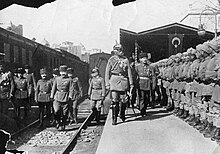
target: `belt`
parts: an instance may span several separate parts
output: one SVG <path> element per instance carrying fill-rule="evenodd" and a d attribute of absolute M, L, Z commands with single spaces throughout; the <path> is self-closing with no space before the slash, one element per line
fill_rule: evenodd
<path fill-rule="evenodd" d="M 138 77 L 141 79 L 151 79 L 148 77 Z"/>
<path fill-rule="evenodd" d="M 121 73 L 117 73 L 111 72 L 112 75 L 121 76 L 125 76 Z"/>
<path fill-rule="evenodd" d="M 91 89 L 98 90 L 102 90 L 102 88 L 93 88 Z"/>
<path fill-rule="evenodd" d="M 47 94 L 47 92 L 41 91 L 40 92 L 40 93 Z"/>
<path fill-rule="evenodd" d="M 68 92 L 65 90 L 57 90 L 60 92 Z"/>

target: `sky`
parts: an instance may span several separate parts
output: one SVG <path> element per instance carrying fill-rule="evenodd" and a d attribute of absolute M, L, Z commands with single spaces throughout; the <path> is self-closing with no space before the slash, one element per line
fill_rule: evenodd
<path fill-rule="evenodd" d="M 112 51 L 112 47 L 115 43 L 115 39 L 119 41 L 119 28 L 130 30 L 136 32 L 138 32 L 176 22 L 178 22 L 188 13 L 193 10 L 201 9 L 203 7 L 207 4 L 211 6 L 217 5 L 217 0 L 144 0 L 140 0 L 115 7 L 112 4 L 112 0 L 56 0 L 56 2 L 48 3 L 38 8 L 34 8 L 26 7 L 14 4 L 0 11 L 0 23 L 5 23 L 1 27 L 7 27 L 11 20 L 14 25 L 22 24 L 23 28 L 24 36 L 30 39 L 35 37 L 39 43 L 45 38 L 51 45 L 55 43 L 58 44 L 65 41 L 80 42 L 88 49 L 98 48 L 103 50 L 104 52 L 109 53 Z"/>

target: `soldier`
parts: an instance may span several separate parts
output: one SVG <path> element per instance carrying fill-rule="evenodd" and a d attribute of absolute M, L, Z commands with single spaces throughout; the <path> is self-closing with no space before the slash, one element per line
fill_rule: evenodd
<path fill-rule="evenodd" d="M 68 76 L 72 81 L 72 85 L 71 89 L 72 93 L 72 97 L 71 95 L 72 100 L 69 101 L 69 113 L 70 123 L 68 124 L 71 124 L 75 122 L 76 124 L 78 123 L 77 120 L 78 104 L 79 106 L 78 102 L 79 100 L 83 95 L 82 87 L 78 77 L 74 77 L 74 70 L 72 68 L 68 68 L 67 70 Z"/>
<path fill-rule="evenodd" d="M 92 71 L 92 75 L 91 73 L 92 78 L 89 86 L 88 95 L 91 100 L 91 110 L 92 110 L 97 122 L 97 124 L 99 124 L 101 109 L 103 102 L 105 98 L 105 84 L 104 80 L 99 74 L 99 70 L 96 68 L 95 67 Z"/>
<path fill-rule="evenodd" d="M 30 67 L 29 65 L 25 65 L 24 67 L 25 71 L 24 77 L 27 79 L 28 85 L 28 100 L 30 105 L 31 103 L 34 99 L 34 92 L 36 87 L 36 83 L 35 78 L 33 73 L 30 73 Z"/>
<path fill-rule="evenodd" d="M 114 53 L 114 54 L 108 61 L 106 68 L 105 76 L 106 88 L 111 90 L 112 104 L 112 116 L 113 122 L 111 123 L 115 126 L 117 122 L 117 118 L 119 110 L 119 102 L 120 104 L 120 116 L 123 122 L 124 120 L 125 122 L 125 112 L 127 100 L 127 92 L 129 88 L 129 84 L 132 91 L 133 87 L 133 83 L 131 71 L 128 59 L 123 55 L 123 49 L 121 45 L 122 44 L 117 44 L 113 47 Z"/>
<path fill-rule="evenodd" d="M 139 55 L 140 65 L 139 63 L 136 67 L 136 70 L 139 76 L 139 80 L 140 96 L 140 106 L 141 116 L 145 116 L 146 114 L 147 105 L 150 104 L 150 96 L 151 84 L 152 80 L 153 68 L 149 65 L 147 57 L 147 53 L 140 53 Z"/>
<path fill-rule="evenodd" d="M 14 83 L 13 78 L 11 72 L 7 72 L 4 68 L 3 65 L 0 65 L 0 112 L 6 115 L 8 114 L 9 100 L 11 100 L 11 99 L 13 95 L 14 87 Z"/>
<path fill-rule="evenodd" d="M 35 103 L 36 101 L 39 107 L 39 115 L 40 123 L 38 127 L 38 128 L 42 128 L 43 126 L 44 112 L 45 106 L 46 108 L 46 116 L 48 120 L 51 116 L 51 109 L 52 103 L 50 97 L 51 92 L 52 88 L 52 84 L 51 80 L 48 79 L 48 76 L 46 68 L 41 68 L 40 71 L 41 78 L 42 79 L 38 80 L 37 85 L 35 91 Z"/>
<path fill-rule="evenodd" d="M 157 100 L 160 104 L 161 95 L 158 84 L 158 77 L 157 77 L 159 74 L 159 69 L 157 64 L 152 64 L 154 63 L 150 64 L 150 67 L 151 65 L 153 69 L 152 74 L 151 90 L 151 98 L 152 96 L 151 108 L 154 108 L 156 103 L 155 100 L 156 102 L 156 98 L 155 93 L 157 93 Z"/>
<path fill-rule="evenodd" d="M 57 68 L 55 68 L 52 70 L 52 74 L 53 78 L 52 76 L 51 80 L 52 84 L 56 78 L 60 75 L 59 73 L 59 69 Z"/>
<path fill-rule="evenodd" d="M 139 89 L 139 77 L 137 72 L 135 68 L 135 61 L 132 57 L 128 60 L 130 60 L 130 64 L 132 76 L 134 87 L 132 91 L 131 98 L 131 104 L 128 105 L 131 105 L 133 108 L 135 103 L 136 105 L 139 109 L 139 104 L 136 104 L 136 98 L 140 96 L 137 96 L 137 93 Z"/>
<path fill-rule="evenodd" d="M 22 68 L 18 68 L 17 71 L 18 76 L 15 80 L 15 103 L 17 114 L 18 114 L 18 118 L 20 118 L 20 107 L 24 106 L 24 116 L 20 119 L 27 118 L 28 110 L 28 104 L 29 106 L 28 97 L 28 83 L 27 79 L 23 76 L 25 72 L 26 71 Z"/>
<path fill-rule="evenodd" d="M 61 130 L 65 130 L 66 121 L 68 117 L 68 101 L 73 98 L 72 97 L 71 91 L 72 81 L 68 76 L 67 73 L 67 66 L 65 65 L 63 65 L 59 67 L 60 75 L 62 76 L 57 77 L 54 81 L 51 93 L 51 99 L 54 99 L 53 106 L 55 114 L 54 112 L 54 114 L 57 124 L 56 126 L 58 130 L 61 125 Z"/>

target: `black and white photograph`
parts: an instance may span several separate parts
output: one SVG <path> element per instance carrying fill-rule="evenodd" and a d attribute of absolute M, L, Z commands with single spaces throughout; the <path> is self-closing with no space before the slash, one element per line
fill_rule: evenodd
<path fill-rule="evenodd" d="M 2 0 L 0 6 L 0 154 L 220 154 L 220 0 L 64 0 Z"/>

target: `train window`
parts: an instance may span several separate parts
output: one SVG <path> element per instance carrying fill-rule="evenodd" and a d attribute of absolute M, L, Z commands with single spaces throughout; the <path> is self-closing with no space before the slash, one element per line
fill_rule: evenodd
<path fill-rule="evenodd" d="M 54 68 L 57 67 L 56 62 L 56 58 L 54 56 Z"/>
<path fill-rule="evenodd" d="M 15 45 L 14 48 L 14 62 L 17 63 L 19 59 L 18 50 L 18 46 Z"/>
<path fill-rule="evenodd" d="M 26 50 L 26 64 L 29 64 L 29 52 L 30 51 Z"/>
<path fill-rule="evenodd" d="M 22 59 L 22 65 L 25 65 L 27 60 L 25 59 L 27 58 L 26 55 L 26 51 L 23 47 L 21 53 L 22 57 L 21 55 Z"/>
<path fill-rule="evenodd" d="M 6 62 L 10 62 L 10 44 L 6 43 L 4 43 L 4 52 L 5 54 L 4 59 Z"/>
<path fill-rule="evenodd" d="M 29 65 L 33 66 L 32 65 L 32 52 L 33 51 L 29 50 Z"/>
<path fill-rule="evenodd" d="M 18 62 L 21 63 L 22 63 L 22 48 L 20 47 L 18 47 Z"/>
<path fill-rule="evenodd" d="M 53 61 L 51 57 L 50 60 L 50 67 L 53 68 Z"/>
<path fill-rule="evenodd" d="M 10 44 L 10 55 L 9 53 L 10 57 L 10 62 L 13 63 L 14 61 L 14 45 L 12 44 Z"/>

